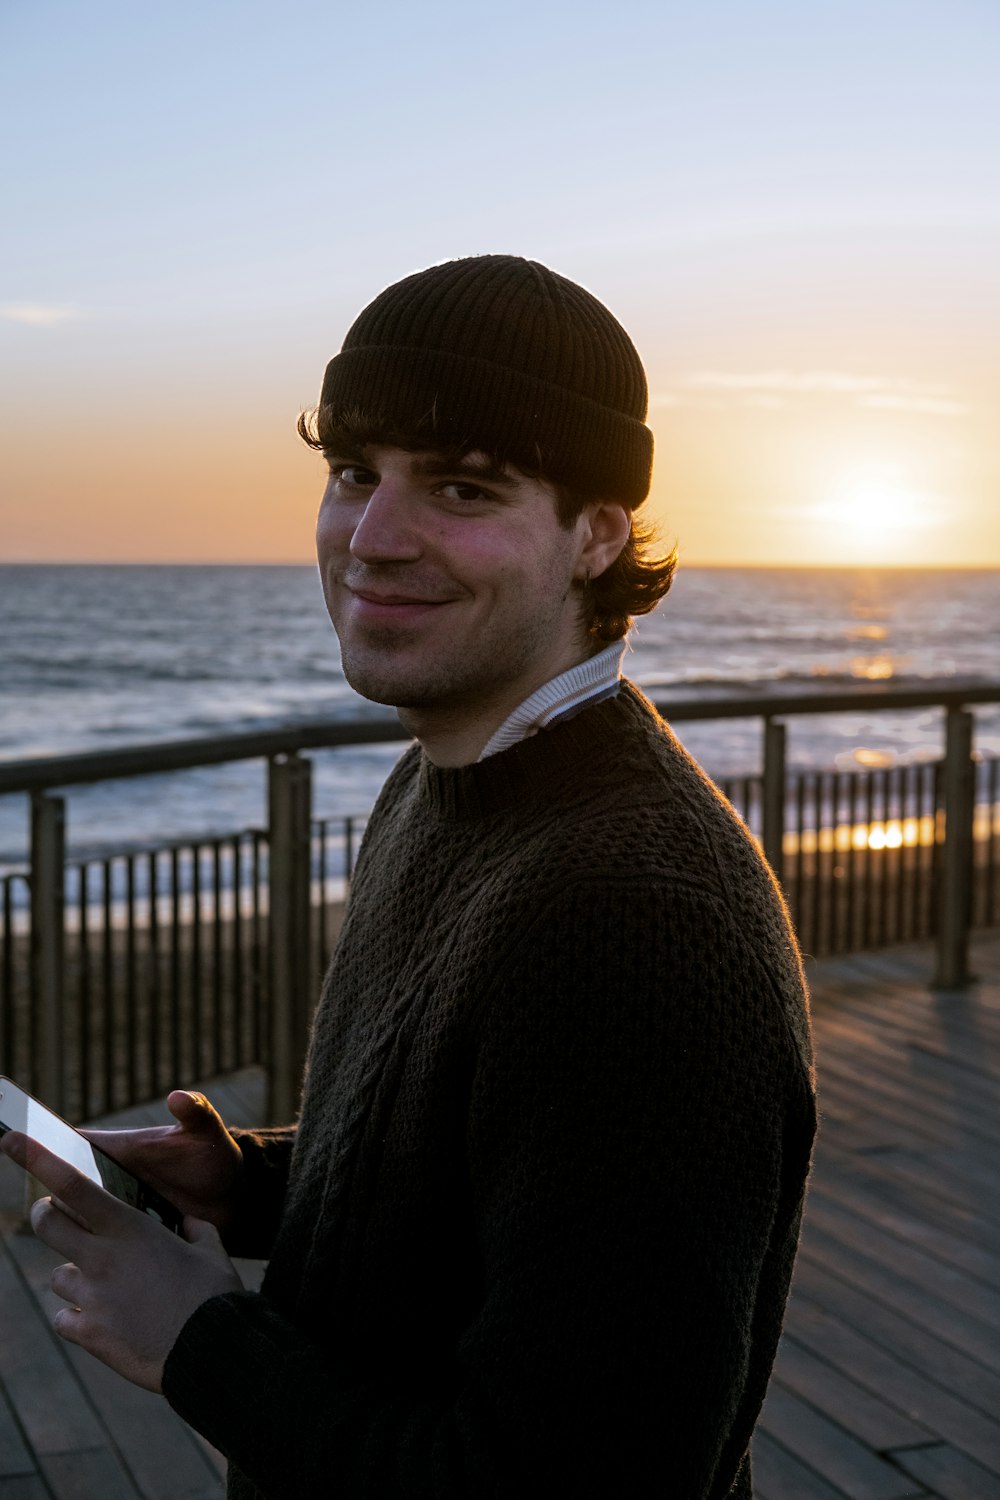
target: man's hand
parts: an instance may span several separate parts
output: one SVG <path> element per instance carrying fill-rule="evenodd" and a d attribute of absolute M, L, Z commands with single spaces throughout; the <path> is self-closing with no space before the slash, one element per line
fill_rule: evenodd
<path fill-rule="evenodd" d="M 83 1130 L 88 1140 L 171 1202 L 180 1212 L 209 1222 L 224 1234 L 231 1221 L 238 1183 L 243 1165 L 240 1149 L 211 1103 L 202 1095 L 175 1089 L 166 1102 L 178 1125 L 126 1130 Z"/>
<path fill-rule="evenodd" d="M 0 1149 L 49 1188 L 53 1196 L 34 1203 L 31 1224 L 41 1241 L 70 1259 L 52 1273 L 51 1288 L 71 1306 L 58 1312 L 53 1324 L 62 1338 L 79 1345 L 137 1385 L 159 1392 L 165 1360 L 187 1318 L 209 1297 L 244 1288 L 212 1225 L 190 1216 L 185 1218 L 183 1240 L 143 1213 L 119 1201 L 73 1167 L 22 1134 L 10 1132 L 0 1140 Z"/>

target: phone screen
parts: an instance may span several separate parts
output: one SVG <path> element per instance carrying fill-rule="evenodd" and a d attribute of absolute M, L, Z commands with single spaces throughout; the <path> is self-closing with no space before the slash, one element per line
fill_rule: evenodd
<path fill-rule="evenodd" d="M 129 1205 L 154 1217 L 174 1232 L 181 1233 L 181 1216 L 165 1199 L 93 1145 L 73 1127 L 39 1101 L 8 1079 L 0 1077 L 0 1134 L 9 1129 L 24 1133 L 73 1166 L 90 1179 Z"/>

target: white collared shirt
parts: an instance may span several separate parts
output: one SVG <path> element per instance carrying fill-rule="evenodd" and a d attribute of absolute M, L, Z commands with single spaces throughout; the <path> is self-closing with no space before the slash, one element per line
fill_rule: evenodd
<path fill-rule="evenodd" d="M 593 701 L 616 694 L 620 683 L 622 662 L 627 642 L 624 638 L 606 647 L 600 652 L 555 677 L 534 692 L 517 707 L 493 734 L 480 755 L 481 760 L 507 749 Z"/>

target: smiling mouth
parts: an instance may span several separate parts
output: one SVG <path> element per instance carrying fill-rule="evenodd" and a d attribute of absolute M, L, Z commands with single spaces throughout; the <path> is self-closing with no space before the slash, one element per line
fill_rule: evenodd
<path fill-rule="evenodd" d="M 400 625 L 413 624 L 444 607 L 450 600 L 396 593 L 377 594 L 366 591 L 348 590 L 352 602 L 351 609 L 355 619 L 360 624 L 368 623 L 374 625 L 394 623 Z"/>
<path fill-rule="evenodd" d="M 419 607 L 435 606 L 448 601 L 444 600 L 392 593 L 388 594 L 381 594 L 360 590 L 350 590 L 354 598 L 375 606 L 396 607 Z"/>

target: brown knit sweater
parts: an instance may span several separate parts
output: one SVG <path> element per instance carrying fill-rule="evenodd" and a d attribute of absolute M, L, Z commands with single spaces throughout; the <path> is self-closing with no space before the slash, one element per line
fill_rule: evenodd
<path fill-rule="evenodd" d="M 639 694 L 627 684 L 620 695 L 471 768 L 438 770 L 414 747 L 389 778 L 367 831 L 344 930 L 317 1014 L 298 1132 L 243 1137 L 249 1208 L 231 1249 L 272 1256 L 262 1292 L 213 1297 L 189 1319 L 167 1361 L 163 1389 L 178 1411 L 231 1458 L 230 1494 L 288 1500 L 609 1495 L 705 1500 L 750 1496 L 748 1444 L 771 1368 L 791 1272 L 814 1124 L 807 1009 L 800 964 L 780 897 L 745 829 Z"/>

